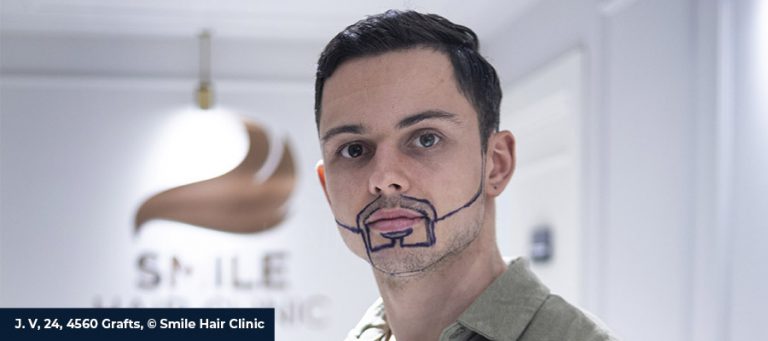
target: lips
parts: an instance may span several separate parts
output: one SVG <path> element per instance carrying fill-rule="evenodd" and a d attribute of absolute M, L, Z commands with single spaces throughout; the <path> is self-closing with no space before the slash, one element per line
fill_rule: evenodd
<path fill-rule="evenodd" d="M 412 227 L 426 217 L 421 213 L 408 209 L 397 208 L 393 209 L 379 209 L 366 219 L 366 225 L 383 233 L 403 230 Z"/>

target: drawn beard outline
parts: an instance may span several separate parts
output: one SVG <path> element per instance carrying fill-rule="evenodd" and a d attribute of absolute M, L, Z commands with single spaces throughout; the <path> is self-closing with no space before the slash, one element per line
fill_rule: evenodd
<path fill-rule="evenodd" d="M 360 234 L 366 250 L 366 254 L 370 264 L 378 269 L 374 263 L 372 253 L 391 248 L 399 247 L 403 248 L 432 247 L 437 241 L 434 231 L 437 223 L 450 217 L 462 210 L 471 206 L 480 197 L 484 183 L 482 178 L 477 192 L 463 205 L 438 218 L 434 205 L 429 200 L 412 197 L 401 194 L 398 199 L 385 199 L 381 194 L 366 205 L 356 216 L 356 227 L 345 224 L 335 218 L 336 225 L 356 234 Z M 412 210 L 419 213 L 422 217 L 424 229 L 420 231 L 412 227 L 397 231 L 385 233 L 371 232 L 370 227 L 364 222 L 376 211 L 383 208 L 393 208 L 395 207 Z"/>

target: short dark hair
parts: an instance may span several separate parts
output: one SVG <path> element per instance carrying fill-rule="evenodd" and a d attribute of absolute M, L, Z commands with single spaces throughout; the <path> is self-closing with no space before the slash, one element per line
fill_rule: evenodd
<path fill-rule="evenodd" d="M 482 150 L 486 150 L 488 138 L 494 131 L 498 131 L 500 103 L 502 94 L 498 77 L 494 68 L 479 52 L 479 42 L 477 36 L 471 29 L 451 22 L 443 17 L 433 14 L 424 14 L 413 11 L 390 10 L 381 14 L 369 16 L 348 27 L 336 35 L 327 45 L 319 58 L 316 75 L 315 92 L 315 120 L 319 129 L 324 82 L 332 76 L 337 68 L 346 61 L 356 58 L 379 55 L 385 53 L 419 47 L 432 48 L 447 55 L 451 62 L 454 74 L 459 90 L 469 101 L 477 111 Z"/>

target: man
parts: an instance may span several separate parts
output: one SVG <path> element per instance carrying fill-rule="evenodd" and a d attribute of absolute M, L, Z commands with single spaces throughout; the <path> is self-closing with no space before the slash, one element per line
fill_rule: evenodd
<path fill-rule="evenodd" d="M 344 241 L 353 252 L 371 264 L 381 297 L 347 338 L 353 340 L 607 340 L 611 336 L 576 308 L 552 294 L 531 274 L 524 260 L 516 260 L 508 265 L 503 261 L 495 239 L 495 197 L 503 192 L 515 168 L 514 139 L 509 131 L 498 131 L 501 90 L 494 68 L 479 54 L 476 34 L 439 16 L 411 12 L 388 11 L 353 24 L 332 39 L 321 55 L 317 70 L 315 111 L 323 157 L 316 170 Z"/>

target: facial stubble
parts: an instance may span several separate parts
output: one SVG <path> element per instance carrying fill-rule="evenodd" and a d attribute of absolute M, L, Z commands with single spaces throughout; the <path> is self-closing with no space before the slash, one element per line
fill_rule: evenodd
<path fill-rule="evenodd" d="M 417 278 L 424 275 L 435 272 L 449 265 L 473 243 L 477 240 L 483 227 L 483 209 L 485 205 L 485 198 L 481 196 L 478 200 L 479 214 L 463 227 L 457 227 L 458 232 L 443 244 L 439 238 L 436 246 L 445 245 L 444 249 L 438 249 L 434 247 L 424 248 L 397 248 L 389 249 L 371 256 L 371 262 L 376 263 L 372 267 L 377 271 L 385 274 L 394 279 L 404 280 Z M 396 255 L 390 255 L 385 253 L 396 253 Z"/>

